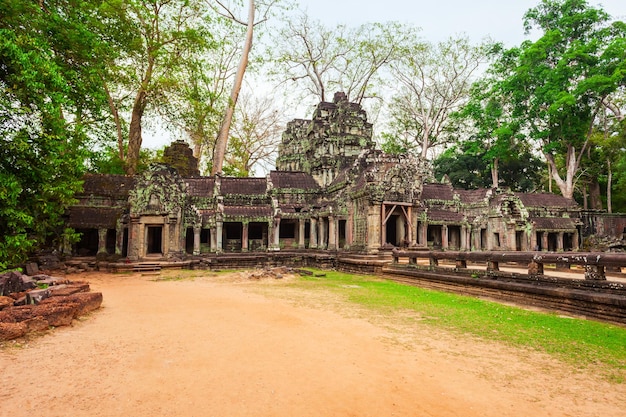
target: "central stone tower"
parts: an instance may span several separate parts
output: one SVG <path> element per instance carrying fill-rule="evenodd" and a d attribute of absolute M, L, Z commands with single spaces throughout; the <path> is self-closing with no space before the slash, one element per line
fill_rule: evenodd
<path fill-rule="evenodd" d="M 334 96 L 333 103 L 321 102 L 314 112 L 312 120 L 296 119 L 288 123 L 287 128 L 283 134 L 276 165 L 278 171 L 301 171 L 311 174 L 322 187 L 330 185 L 340 172 L 353 164 L 360 154 L 365 150 L 373 150 L 375 145 L 372 139 L 372 124 L 367 122 L 367 117 L 366 113 L 359 104 L 349 102 L 345 94 L 338 91 Z"/>

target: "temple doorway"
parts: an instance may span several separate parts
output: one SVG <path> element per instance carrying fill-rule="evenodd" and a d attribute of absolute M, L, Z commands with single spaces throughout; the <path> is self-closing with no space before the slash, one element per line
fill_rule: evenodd
<path fill-rule="evenodd" d="M 163 240 L 162 236 L 163 232 L 163 226 L 147 226 L 147 235 L 146 239 L 147 243 L 147 254 L 163 254 Z"/>

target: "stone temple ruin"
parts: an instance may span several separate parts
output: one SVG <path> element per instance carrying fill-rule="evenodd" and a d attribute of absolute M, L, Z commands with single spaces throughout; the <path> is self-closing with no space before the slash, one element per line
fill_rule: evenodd
<path fill-rule="evenodd" d="M 283 135 L 275 170 L 263 178 L 237 178 L 199 175 L 197 162 L 187 144 L 181 141 L 174 142 L 165 152 L 165 164 L 152 165 L 148 170 L 134 177 L 118 175 L 86 175 L 83 192 L 69 212 L 68 224 L 82 234 L 82 240 L 66 250 L 78 255 L 125 258 L 130 261 L 147 260 L 180 260 L 238 253 L 278 253 L 282 251 L 319 252 L 376 256 L 391 248 L 473 251 L 577 251 L 587 235 L 599 234 L 621 239 L 626 227 L 625 216 L 583 211 L 576 203 L 557 195 L 542 193 L 517 193 L 502 189 L 460 190 L 433 180 L 427 163 L 408 155 L 388 155 L 376 149 L 372 136 L 372 127 L 360 105 L 348 102 L 344 94 L 338 92 L 332 101 L 318 104 L 311 120 L 292 120 Z"/>

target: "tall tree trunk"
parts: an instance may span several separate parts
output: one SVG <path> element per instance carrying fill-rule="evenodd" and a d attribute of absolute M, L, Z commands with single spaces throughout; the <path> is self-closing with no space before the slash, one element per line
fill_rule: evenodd
<path fill-rule="evenodd" d="M 602 210 L 603 207 L 601 197 L 601 190 L 600 185 L 597 178 L 592 178 L 589 184 L 590 208 L 593 210 Z"/>
<path fill-rule="evenodd" d="M 111 95 L 106 82 L 102 78 L 104 89 L 106 94 L 109 107 L 110 110 L 113 115 L 116 128 L 117 137 L 118 155 L 121 161 L 124 162 L 125 160 L 124 143 L 122 129 L 121 121 L 117 107 Z"/>
<path fill-rule="evenodd" d="M 543 153 L 549 165 L 549 172 L 551 173 L 551 177 L 558 186 L 562 196 L 569 199 L 573 199 L 575 180 L 575 174 L 578 168 L 578 161 L 576 157 L 576 153 L 572 146 L 568 146 L 568 149 L 566 159 L 566 174 L 565 181 L 559 174 L 556 163 L 552 154 L 548 153 Z"/>
<path fill-rule="evenodd" d="M 136 175 L 142 142 L 142 118 L 147 104 L 148 90 L 151 81 L 155 63 L 155 58 L 153 53 L 149 52 L 148 59 L 148 64 L 139 90 L 136 95 L 131 114 L 131 120 L 129 128 L 129 135 L 125 167 L 127 175 Z"/>
<path fill-rule="evenodd" d="M 498 173 L 499 167 L 499 158 L 495 158 L 493 162 L 491 167 L 492 185 L 493 188 L 498 188 L 499 184 L 499 171 Z"/>
<path fill-rule="evenodd" d="M 212 165 L 211 176 L 222 172 L 223 166 L 228 140 L 229 133 L 235 108 L 237 102 L 243 79 L 248 63 L 248 57 L 252 46 L 255 12 L 255 4 L 254 0 L 249 0 L 249 11 L 248 16 L 246 37 L 240 62 L 237 71 L 228 105 L 220 129 L 215 145 Z"/>
<path fill-rule="evenodd" d="M 607 161 L 608 172 L 607 187 L 607 207 L 608 213 L 612 213 L 612 169 L 611 162 L 608 158 Z"/>
<path fill-rule="evenodd" d="M 143 89 L 138 92 L 133 106 L 129 131 L 129 137 L 126 158 L 126 173 L 129 175 L 135 175 L 137 172 L 139 157 L 142 141 L 142 127 L 141 123 L 146 104 L 146 93 Z"/>

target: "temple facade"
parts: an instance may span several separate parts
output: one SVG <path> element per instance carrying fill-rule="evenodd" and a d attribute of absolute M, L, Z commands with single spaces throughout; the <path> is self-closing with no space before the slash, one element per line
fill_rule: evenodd
<path fill-rule="evenodd" d="M 434 182 L 428 163 L 407 155 L 388 155 L 376 149 L 372 137 L 372 128 L 362 108 L 338 92 L 332 102 L 320 102 L 310 120 L 294 120 L 288 124 L 282 138 L 275 170 L 262 178 L 207 177 L 199 175 L 196 161 L 186 142 L 178 141 L 166 149 L 164 160 L 168 164 L 154 164 L 146 171 L 133 177 L 113 175 L 86 175 L 83 192 L 69 212 L 68 223 L 83 236 L 71 249 L 77 255 L 117 255 L 132 260 L 155 259 L 178 259 L 212 253 L 295 250 L 349 251 L 368 254 L 395 247 L 453 250 L 569 251 L 579 249 L 584 235 L 598 230 L 621 237 L 626 229 L 626 218 L 614 215 L 607 231 L 600 215 L 584 213 L 575 202 L 553 194 L 539 193 L 517 193 L 499 189 L 459 190 L 448 185 Z"/>

